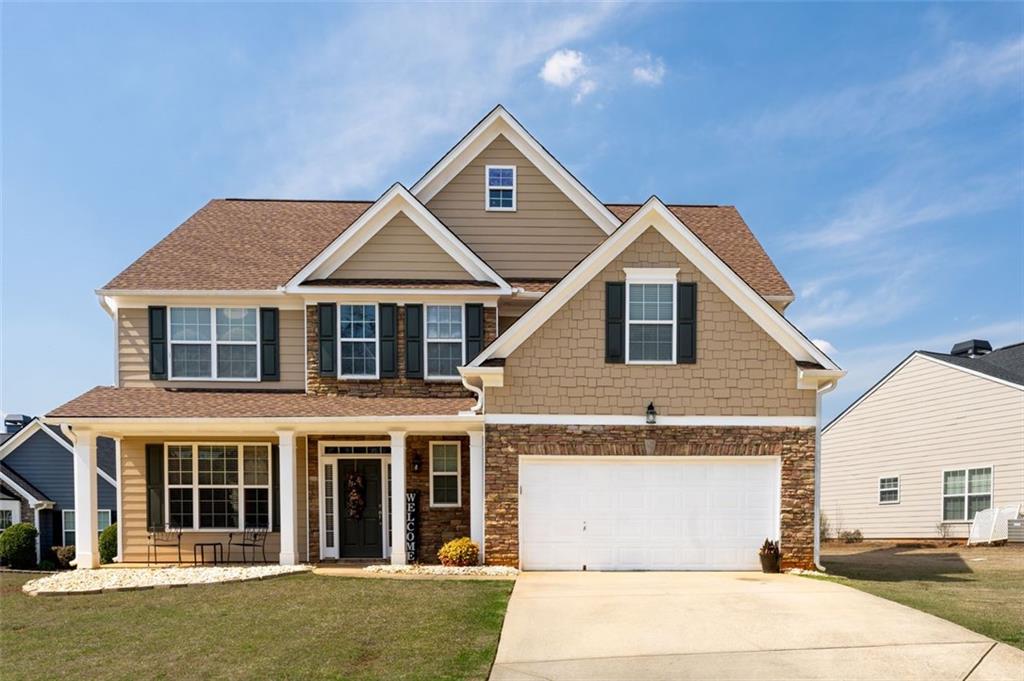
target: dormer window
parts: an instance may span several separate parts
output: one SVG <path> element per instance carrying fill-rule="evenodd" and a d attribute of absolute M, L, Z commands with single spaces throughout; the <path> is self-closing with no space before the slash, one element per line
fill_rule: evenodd
<path fill-rule="evenodd" d="M 487 165 L 485 174 L 486 192 L 485 209 L 489 211 L 516 211 L 516 166 L 493 166 Z"/>

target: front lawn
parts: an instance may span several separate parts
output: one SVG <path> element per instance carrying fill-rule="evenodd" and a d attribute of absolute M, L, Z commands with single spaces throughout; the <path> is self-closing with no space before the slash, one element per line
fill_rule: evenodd
<path fill-rule="evenodd" d="M 355 679 L 485 679 L 494 657 L 512 581 L 465 581 L 360 579 L 304 574 L 257 582 L 65 597 L 28 597 L 19 588 L 30 576 L 4 572 L 0 576 L 0 655 L 3 680 L 73 677 L 95 679 L 170 678 L 252 679 L 256 678 Z"/>
<path fill-rule="evenodd" d="M 867 592 L 941 617 L 996 640 L 1024 649 L 1024 608 L 1021 601 L 1021 587 L 1024 582 L 1024 546 L 984 547 L 911 548 L 881 543 L 847 544 L 828 543 L 822 546 L 822 562 L 830 576 L 845 577 L 840 582 Z"/>

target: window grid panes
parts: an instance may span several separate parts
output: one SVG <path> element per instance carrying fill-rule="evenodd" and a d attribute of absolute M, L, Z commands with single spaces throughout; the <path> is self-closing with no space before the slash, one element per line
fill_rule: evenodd
<path fill-rule="evenodd" d="M 63 536 L 64 545 L 69 546 L 74 545 L 76 541 L 75 534 L 76 528 L 75 511 L 71 510 L 64 510 L 62 514 L 63 528 L 62 532 Z"/>
<path fill-rule="evenodd" d="M 892 503 L 897 503 L 899 500 L 899 477 L 887 477 L 879 479 L 879 503 L 885 504 Z"/>
<path fill-rule="evenodd" d="M 628 347 L 628 360 L 632 362 L 674 362 L 675 313 L 674 284 L 629 283 L 628 288 L 628 298 L 627 305 L 629 342 Z"/>
<path fill-rule="evenodd" d="M 461 306 L 437 306 L 427 305 L 427 318 L 426 329 L 427 377 L 458 377 L 458 368 L 463 362 L 463 323 Z"/>
<path fill-rule="evenodd" d="M 238 490 L 234 488 L 213 488 L 199 487 L 199 526 L 203 529 L 226 529 L 238 527 Z"/>
<path fill-rule="evenodd" d="M 459 468 L 460 447 L 458 443 L 431 443 L 431 506 L 441 506 L 446 505 L 455 506 L 460 504 L 459 491 Z"/>
<path fill-rule="evenodd" d="M 270 528 L 272 521 L 272 503 L 271 486 L 273 475 L 270 445 L 265 444 L 167 444 L 166 449 L 167 495 L 167 526 L 189 529 L 240 529 L 253 527 Z"/>
<path fill-rule="evenodd" d="M 943 475 L 943 521 L 970 521 L 980 511 L 990 508 L 992 501 L 992 467 L 964 469 L 945 471 Z"/>
<path fill-rule="evenodd" d="M 0 531 L 1 531 L 9 527 L 13 524 L 13 511 L 9 509 L 0 509 Z"/>
<path fill-rule="evenodd" d="M 341 305 L 339 317 L 340 321 L 341 359 L 341 376 L 354 376 L 377 377 L 377 309 L 375 305 Z"/>
<path fill-rule="evenodd" d="M 487 167 L 487 209 L 510 210 L 515 208 L 515 202 L 516 168 L 511 167 Z"/>
<path fill-rule="evenodd" d="M 191 308 L 170 308 L 170 336 L 171 378 L 253 380 L 258 378 L 258 316 L 256 308 Z"/>

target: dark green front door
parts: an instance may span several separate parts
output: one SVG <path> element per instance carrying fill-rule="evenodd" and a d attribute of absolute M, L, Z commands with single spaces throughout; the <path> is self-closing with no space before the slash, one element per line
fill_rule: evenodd
<path fill-rule="evenodd" d="M 381 459 L 339 459 L 337 489 L 339 493 L 340 558 L 379 558 L 383 556 L 382 537 Z"/>

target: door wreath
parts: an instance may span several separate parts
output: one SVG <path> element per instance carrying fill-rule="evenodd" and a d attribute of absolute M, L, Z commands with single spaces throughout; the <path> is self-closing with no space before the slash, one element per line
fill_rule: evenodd
<path fill-rule="evenodd" d="M 361 521 L 366 504 L 365 493 L 365 480 L 363 475 L 357 472 L 352 472 L 347 475 L 346 486 L 346 507 L 348 519 Z"/>

